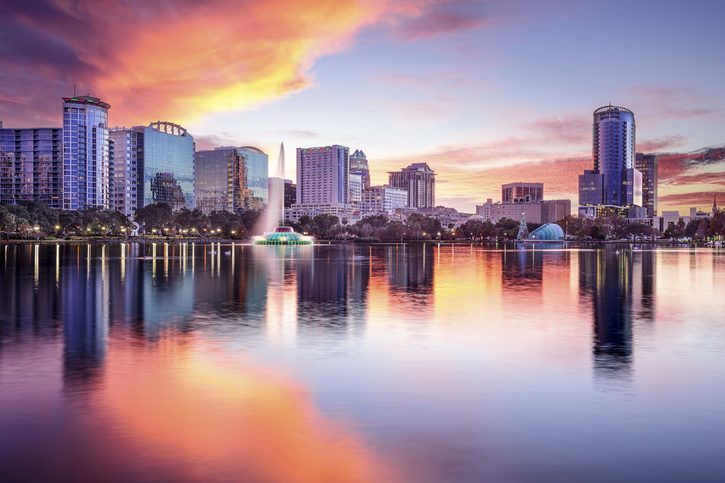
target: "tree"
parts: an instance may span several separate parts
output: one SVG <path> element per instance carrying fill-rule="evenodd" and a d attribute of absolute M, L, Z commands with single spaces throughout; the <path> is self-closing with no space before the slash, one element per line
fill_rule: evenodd
<path fill-rule="evenodd" d="M 583 226 L 583 220 L 579 217 L 575 217 L 571 215 L 568 215 L 563 218 L 557 222 L 563 229 L 566 234 L 571 236 L 575 235 L 582 230 Z"/>
<path fill-rule="evenodd" d="M 135 213 L 135 220 L 144 226 L 144 230 L 150 232 L 154 229 L 161 229 L 168 224 L 172 222 L 172 218 L 173 212 L 171 206 L 166 203 L 158 202 L 137 209 Z"/>
<path fill-rule="evenodd" d="M 339 219 L 337 216 L 329 214 L 321 214 L 314 217 L 310 225 L 311 230 L 314 235 L 323 238 L 329 238 L 333 233 L 334 229 L 339 223 Z"/>
<path fill-rule="evenodd" d="M 664 234 L 664 238 L 675 239 L 681 238 L 685 236 L 685 229 L 686 227 L 684 222 L 681 218 L 677 223 L 670 224 L 666 229 Z"/>

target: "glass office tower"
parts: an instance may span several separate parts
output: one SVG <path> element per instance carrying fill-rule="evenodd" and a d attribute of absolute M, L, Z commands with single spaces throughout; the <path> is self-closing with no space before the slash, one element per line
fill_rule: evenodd
<path fill-rule="evenodd" d="M 67 210 L 80 210 L 90 207 L 110 208 L 110 165 L 108 115 L 109 104 L 97 98 L 89 96 L 63 97 L 63 208 Z"/>
<path fill-rule="evenodd" d="M 168 122 L 154 122 L 145 127 L 135 128 L 143 131 L 143 202 L 139 203 L 139 207 L 148 205 L 157 202 L 163 202 L 168 204 L 175 210 L 194 207 L 194 144 L 193 137 L 182 127 L 176 124 Z"/>
<path fill-rule="evenodd" d="M 606 205 L 623 206 L 634 204 L 633 193 L 637 191 L 641 192 L 641 186 L 627 188 L 624 182 L 633 181 L 638 177 L 634 174 L 625 171 L 634 169 L 635 161 L 635 121 L 633 112 L 622 107 L 608 105 L 595 110 L 593 114 L 593 151 L 594 171 L 603 175 L 603 197 L 602 204 Z"/>
<path fill-rule="evenodd" d="M 244 157 L 246 172 L 246 187 L 249 191 L 249 197 L 245 209 L 257 210 L 267 205 L 268 201 L 268 179 L 269 175 L 268 170 L 268 155 L 258 148 L 251 146 L 244 146 L 236 149 Z"/>

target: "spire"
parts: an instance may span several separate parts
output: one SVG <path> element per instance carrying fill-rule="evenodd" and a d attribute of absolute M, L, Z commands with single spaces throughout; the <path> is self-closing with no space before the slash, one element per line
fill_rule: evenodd
<path fill-rule="evenodd" d="M 716 199 L 716 195 L 713 195 L 713 199 L 712 214 L 713 217 L 717 214 L 718 210 Z"/>
<path fill-rule="evenodd" d="M 524 212 L 522 212 L 517 236 L 517 240 L 524 240 L 527 238 L 528 234 L 528 230 Z"/>

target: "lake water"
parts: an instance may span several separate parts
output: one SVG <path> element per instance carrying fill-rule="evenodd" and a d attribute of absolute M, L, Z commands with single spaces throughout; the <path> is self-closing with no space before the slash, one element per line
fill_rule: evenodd
<path fill-rule="evenodd" d="M 725 253 L 711 250 L 575 249 L 421 245 L 280 247 L 162 244 L 82 244 L 0 245 L 0 481 L 482 482 L 725 481 Z"/>

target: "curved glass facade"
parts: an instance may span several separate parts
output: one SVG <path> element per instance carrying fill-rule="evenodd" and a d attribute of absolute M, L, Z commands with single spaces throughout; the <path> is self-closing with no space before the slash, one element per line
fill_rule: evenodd
<path fill-rule="evenodd" d="M 552 223 L 548 223 L 539 227 L 533 231 L 528 235 L 528 240 L 541 240 L 545 241 L 560 240 L 564 239 L 564 233 L 562 228 L 558 224 Z"/>
<path fill-rule="evenodd" d="M 108 124 L 108 110 L 111 106 L 97 98 L 89 96 L 79 96 L 70 98 L 63 98 L 63 208 L 67 210 L 80 210 L 90 207 L 110 208 L 110 178 L 111 162 L 109 149 L 110 139 Z"/>
<path fill-rule="evenodd" d="M 593 114 L 593 149 L 594 171 L 603 175 L 602 203 L 606 205 L 613 205 L 620 206 L 633 204 L 633 200 L 628 199 L 630 193 L 624 188 L 625 176 L 625 170 L 634 168 L 635 160 L 635 123 L 634 114 L 626 108 L 610 105 L 595 110 Z"/>

